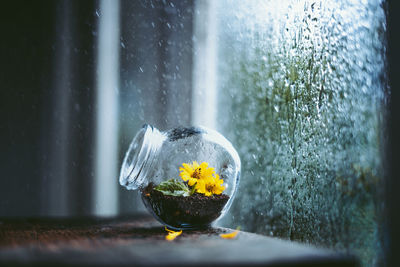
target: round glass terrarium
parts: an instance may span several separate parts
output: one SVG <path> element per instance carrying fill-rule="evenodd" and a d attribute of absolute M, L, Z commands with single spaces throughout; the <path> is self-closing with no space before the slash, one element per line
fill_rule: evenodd
<path fill-rule="evenodd" d="M 240 171 L 240 159 L 237 152 L 228 140 L 216 131 L 202 127 L 176 128 L 163 132 L 149 125 L 144 125 L 134 138 L 126 154 L 120 173 L 120 184 L 130 190 L 140 189 L 143 202 L 149 211 L 162 223 L 171 228 L 178 229 L 192 229 L 208 227 L 214 221 L 222 216 L 230 207 L 239 181 Z"/>

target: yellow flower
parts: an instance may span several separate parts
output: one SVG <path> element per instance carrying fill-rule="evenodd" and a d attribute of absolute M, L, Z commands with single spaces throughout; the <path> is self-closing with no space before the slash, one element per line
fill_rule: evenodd
<path fill-rule="evenodd" d="M 215 173 L 214 168 L 208 168 L 208 163 L 204 162 L 199 165 L 196 160 L 192 163 L 194 164 L 190 164 L 184 163 L 181 165 L 184 166 L 179 168 L 182 180 L 187 181 L 189 186 L 192 186 L 197 183 L 198 179 L 206 179 L 210 177 Z"/>
<path fill-rule="evenodd" d="M 220 195 L 226 188 L 222 185 L 224 180 L 219 179 L 219 175 L 215 173 L 214 168 L 208 167 L 208 162 L 203 162 L 199 165 L 195 160 L 192 164 L 183 163 L 179 169 L 182 180 L 187 181 L 189 186 L 194 186 L 194 190 L 198 193 L 203 194 L 207 196 L 211 196 L 214 194 Z"/>
<path fill-rule="evenodd" d="M 166 227 L 165 226 L 165 230 L 169 233 L 168 234 L 165 238 L 166 240 L 171 241 L 175 239 L 175 238 L 181 234 L 182 234 L 182 230 L 178 231 L 178 232 L 171 230 Z"/>
<path fill-rule="evenodd" d="M 209 177 L 206 179 L 200 179 L 195 186 L 196 192 L 203 194 L 206 196 L 211 196 L 214 194 L 218 195 L 222 193 L 225 189 L 226 188 L 222 185 L 224 180 L 220 179 L 219 180 L 219 175 L 215 173 L 215 177 L 213 176 Z"/>

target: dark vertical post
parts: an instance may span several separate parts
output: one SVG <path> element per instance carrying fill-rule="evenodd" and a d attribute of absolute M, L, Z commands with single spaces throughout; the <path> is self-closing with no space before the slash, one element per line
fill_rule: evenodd
<path fill-rule="evenodd" d="M 51 56 L 53 65 L 49 73 L 41 73 L 51 81 L 51 85 L 44 93 L 47 103 L 41 126 L 42 132 L 42 154 L 45 158 L 42 163 L 41 182 L 42 215 L 82 215 L 91 213 L 94 175 L 93 168 L 95 124 L 95 76 L 96 34 L 97 18 L 96 13 L 97 1 L 72 1 L 62 0 L 52 2 L 55 16 L 54 21 L 50 23 L 54 26 L 53 31 L 48 33 L 53 39 L 48 52 Z"/>
<path fill-rule="evenodd" d="M 71 214 L 87 214 L 91 212 L 92 207 L 93 181 L 94 177 L 93 168 L 93 163 L 95 140 L 95 110 L 94 106 L 95 102 L 95 70 L 96 72 L 95 60 L 97 45 L 96 41 L 97 23 L 96 9 L 98 4 L 97 1 L 78 1 L 69 1 L 71 6 L 71 27 L 73 34 L 71 45 L 71 70 L 70 81 L 71 85 L 70 90 L 70 125 L 69 130 L 70 138 L 69 142 L 70 152 L 68 156 L 69 200 L 69 210 Z"/>
<path fill-rule="evenodd" d="M 68 204 L 69 190 L 68 185 L 70 169 L 68 165 L 68 156 L 70 152 L 69 140 L 70 136 L 71 89 L 72 61 L 72 49 L 73 33 L 71 27 L 71 20 L 72 18 L 70 1 L 60 1 L 53 6 L 54 22 L 54 26 L 52 30 L 49 34 L 52 38 L 53 43 L 49 44 L 52 57 L 52 68 L 48 73 L 50 86 L 43 94 L 46 99 L 47 104 L 44 106 L 48 108 L 42 115 L 41 130 L 41 145 L 44 158 L 41 167 L 42 172 L 41 187 L 41 212 L 43 215 L 62 216 L 68 215 Z"/>

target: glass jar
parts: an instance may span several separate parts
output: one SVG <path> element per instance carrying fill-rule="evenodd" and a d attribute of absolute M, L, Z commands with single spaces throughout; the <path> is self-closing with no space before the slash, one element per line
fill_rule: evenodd
<path fill-rule="evenodd" d="M 134 138 L 125 156 L 121 169 L 119 180 L 120 184 L 130 190 L 139 189 L 144 203 L 147 208 L 160 222 L 173 229 L 195 229 L 207 227 L 214 221 L 222 216 L 230 207 L 239 181 L 241 164 L 238 154 L 230 142 L 218 132 L 204 127 L 181 127 L 162 132 L 150 125 L 144 125 Z"/>

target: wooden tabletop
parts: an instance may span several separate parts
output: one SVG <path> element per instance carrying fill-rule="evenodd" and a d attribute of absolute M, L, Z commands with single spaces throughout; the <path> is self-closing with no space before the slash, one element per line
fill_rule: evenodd
<path fill-rule="evenodd" d="M 64 219 L 60 218 L 24 219 L 0 219 L 0 265 L 72 266 L 128 266 L 247 266 L 251 265 L 262 266 L 357 266 L 357 261 L 353 257 L 297 243 L 240 231 L 234 239 L 224 239 L 220 237 L 220 233 L 231 233 L 233 229 L 221 228 L 215 228 L 199 231 L 185 231 L 173 241 L 167 241 L 165 237 L 167 233 L 162 225 L 149 216 L 137 216 L 129 218 L 100 219 L 92 218 L 75 218 Z"/>

